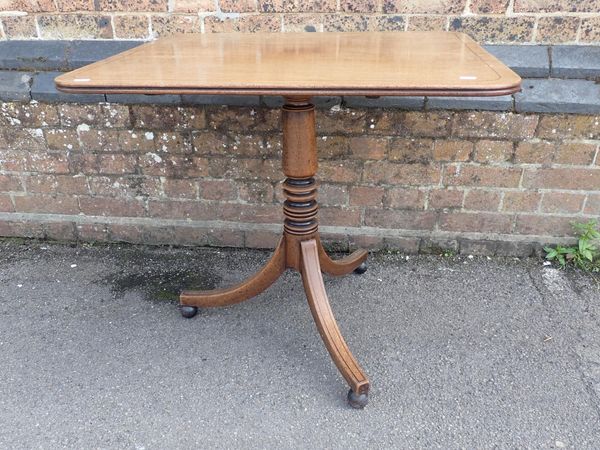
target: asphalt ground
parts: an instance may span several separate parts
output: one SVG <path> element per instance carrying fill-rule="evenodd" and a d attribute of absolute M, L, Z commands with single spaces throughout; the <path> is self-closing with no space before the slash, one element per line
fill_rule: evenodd
<path fill-rule="evenodd" d="M 363 410 L 352 410 L 345 402 L 347 388 L 324 348 L 310 315 L 298 273 L 289 272 L 258 298 L 231 307 L 203 310 L 193 319 L 181 318 L 175 297 L 182 287 L 209 288 L 229 285 L 255 272 L 270 255 L 262 251 L 121 246 L 73 246 L 30 241 L 0 241 L 0 449 L 62 448 L 85 449 L 286 448 L 444 448 L 600 448 L 600 287 L 594 276 L 543 266 L 540 260 L 423 256 L 407 258 L 397 254 L 372 254 L 367 274 L 325 279 L 326 287 L 343 335 L 373 383 L 369 405 Z"/>

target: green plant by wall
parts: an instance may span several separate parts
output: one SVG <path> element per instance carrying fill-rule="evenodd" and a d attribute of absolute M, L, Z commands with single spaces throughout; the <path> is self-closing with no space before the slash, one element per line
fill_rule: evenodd
<path fill-rule="evenodd" d="M 578 235 L 578 241 L 576 246 L 566 247 L 558 245 L 555 247 L 543 247 L 546 254 L 546 260 L 555 261 L 563 268 L 571 264 L 585 271 L 600 272 L 600 232 L 598 229 L 598 223 L 595 219 L 585 223 L 574 223 L 573 226 Z"/>

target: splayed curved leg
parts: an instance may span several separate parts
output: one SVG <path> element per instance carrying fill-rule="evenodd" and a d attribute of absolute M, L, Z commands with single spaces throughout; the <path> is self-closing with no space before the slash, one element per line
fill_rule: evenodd
<path fill-rule="evenodd" d="M 321 268 L 322 271 L 330 275 L 337 276 L 345 275 L 358 269 L 366 260 L 368 256 L 368 252 L 365 250 L 357 250 L 351 254 L 343 258 L 334 261 L 327 253 L 323 247 L 320 241 L 317 241 L 318 251 L 318 256 Z"/>
<path fill-rule="evenodd" d="M 310 308 L 320 334 L 336 366 L 350 387 L 355 396 L 363 396 L 364 402 L 350 403 L 355 407 L 363 407 L 366 403 L 366 398 L 369 388 L 369 382 L 360 366 L 351 353 L 338 327 L 328 300 L 324 285 L 320 267 L 318 245 L 315 238 L 301 242 L 302 261 L 301 273 Z"/>
<path fill-rule="evenodd" d="M 247 280 L 229 288 L 206 291 L 184 291 L 180 296 L 180 304 L 184 307 L 213 307 L 224 306 L 239 303 L 255 296 L 262 292 L 275 282 L 285 269 L 285 243 L 283 237 L 279 242 L 275 251 L 268 263 L 256 274 Z"/>

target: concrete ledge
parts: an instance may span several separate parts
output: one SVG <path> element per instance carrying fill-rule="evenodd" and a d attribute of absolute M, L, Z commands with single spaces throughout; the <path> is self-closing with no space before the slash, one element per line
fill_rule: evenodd
<path fill-rule="evenodd" d="M 557 46 L 552 48 L 552 62 L 551 75 L 552 77 L 588 79 L 600 78 L 600 47 L 584 46 Z"/>
<path fill-rule="evenodd" d="M 484 48 L 503 62 L 522 77 L 527 78 L 544 78 L 550 76 L 550 66 L 549 47 L 537 45 L 486 45 Z"/>
<path fill-rule="evenodd" d="M 2 71 L 0 74 L 0 100 L 7 101 L 28 101 L 30 98 L 30 85 L 33 74 L 28 72 L 10 71 Z"/>
<path fill-rule="evenodd" d="M 69 94 L 58 91 L 55 86 L 54 79 L 62 72 L 41 72 L 34 76 L 31 88 L 31 98 L 35 100 L 50 102 L 65 102 L 92 103 L 103 102 L 106 100 L 104 95 L 94 94 Z"/>
<path fill-rule="evenodd" d="M 453 109 L 476 110 L 509 111 L 513 109 L 513 95 L 503 95 L 505 96 L 491 97 L 427 97 L 427 109 Z"/>
<path fill-rule="evenodd" d="M 64 70 L 68 69 L 67 58 L 67 50 L 70 44 L 70 41 L 0 41 L 0 70 L 11 70 L 34 71 L 38 70 L 49 71 Z"/>
<path fill-rule="evenodd" d="M 528 79 L 523 81 L 523 90 L 515 95 L 515 108 L 517 112 L 546 112 L 579 113 L 595 114 L 600 112 L 600 86 L 592 81 L 582 80 L 542 79 Z"/>

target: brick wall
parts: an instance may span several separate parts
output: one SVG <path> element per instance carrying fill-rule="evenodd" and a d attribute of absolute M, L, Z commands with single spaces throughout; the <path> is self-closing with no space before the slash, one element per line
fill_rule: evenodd
<path fill-rule="evenodd" d="M 232 31 L 267 32 L 296 31 L 428 30 L 436 29 L 465 31 L 481 42 L 556 43 L 600 43 L 600 0 L 257 0 L 0 0 L 0 39 L 146 39 L 178 32 L 209 32 Z"/>
<path fill-rule="evenodd" d="M 273 246 L 281 227 L 280 110 L 263 107 L 122 105 L 118 104 L 49 104 L 34 102 L 0 103 L 0 236 L 29 236 L 62 239 L 264 247 Z M 395 248 L 410 252 L 445 248 L 480 254 L 532 254 L 540 243 L 559 242 L 571 234 L 570 222 L 587 220 L 600 216 L 600 116 L 477 111 L 404 111 L 396 109 L 332 107 L 318 109 L 318 145 L 320 157 L 320 195 L 322 232 L 345 248 L 358 246 Z"/>

